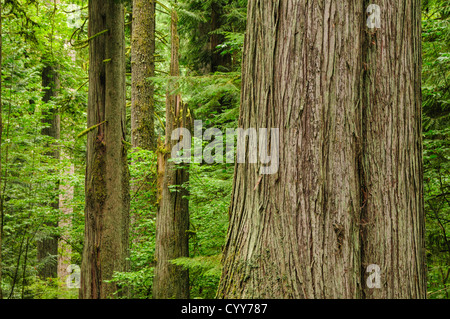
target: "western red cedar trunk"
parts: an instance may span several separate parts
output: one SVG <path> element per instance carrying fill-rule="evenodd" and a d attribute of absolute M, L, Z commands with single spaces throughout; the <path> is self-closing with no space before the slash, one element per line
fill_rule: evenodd
<path fill-rule="evenodd" d="M 362 269 L 366 268 L 369 264 L 378 264 L 381 268 L 381 289 L 364 289 L 364 296 L 368 298 L 426 298 L 425 255 L 423 196 L 422 136 L 421 111 L 422 107 L 421 88 L 421 2 L 417 0 L 399 1 L 395 2 L 383 0 L 377 3 L 381 9 L 381 29 L 364 33 L 363 54 L 363 79 L 361 85 L 361 122 L 360 137 L 362 141 L 362 163 L 361 184 L 363 192 L 362 227 Z"/>
<path fill-rule="evenodd" d="M 49 278 L 56 278 L 58 267 L 57 263 L 58 247 L 58 239 L 56 235 L 49 234 L 51 235 L 45 235 L 45 238 L 37 241 L 37 260 L 45 262 L 39 270 L 39 275 L 42 279 Z M 49 65 L 44 66 L 42 73 L 42 85 L 45 89 L 44 93 L 43 102 L 48 103 L 57 96 L 60 88 L 60 83 L 58 71 L 58 67 L 54 65 L 54 62 L 49 62 Z M 43 117 L 42 122 L 48 126 L 43 128 L 41 133 L 56 140 L 60 139 L 60 116 L 58 111 L 56 108 L 52 108 L 47 112 L 43 112 Z M 55 210 L 59 210 L 59 196 L 55 195 L 51 200 L 50 207 Z M 56 159 L 60 158 L 59 150 L 56 149 L 50 152 L 48 155 Z M 52 227 L 57 227 L 57 223 L 53 222 L 50 222 L 45 225 Z M 59 188 L 59 184 L 55 184 L 55 191 Z"/>
<path fill-rule="evenodd" d="M 131 48 L 132 62 L 131 118 L 132 130 L 132 146 L 148 150 L 154 150 L 156 142 L 154 135 L 154 84 L 148 79 L 155 76 L 155 6 L 156 4 L 154 0 L 133 0 L 133 9 L 132 38 Z"/>
<path fill-rule="evenodd" d="M 420 4 L 416 1 L 407 1 L 408 9 L 396 4 L 380 4 L 384 13 L 377 48 L 369 47 L 372 31 L 366 27 L 366 7 L 363 2 L 354 0 L 338 1 L 327 0 L 308 2 L 288 0 L 268 1 L 250 0 L 248 6 L 248 23 L 244 51 L 240 128 L 280 128 L 280 167 L 276 174 L 259 176 L 260 164 L 237 164 L 230 213 L 230 224 L 223 259 L 223 270 L 218 292 L 218 298 L 357 298 L 385 296 L 425 297 L 423 252 L 423 216 L 421 182 L 420 95 Z M 382 289 L 368 291 L 366 269 L 369 264 L 378 264 L 381 269 Z M 401 190 L 389 189 L 385 179 L 393 175 L 393 167 L 401 169 L 394 174 L 405 176 Z M 383 92 L 388 94 L 391 104 L 372 103 L 379 100 Z M 367 65 L 378 54 L 383 57 L 382 63 Z M 376 222 L 369 226 L 367 218 L 377 214 Z M 391 34 L 390 29 L 408 31 Z M 387 161 L 386 152 L 396 157 Z M 390 194 L 390 198 L 380 194 L 381 190 Z M 391 70 L 398 70 L 397 76 L 392 76 Z M 383 87 L 399 89 L 379 91 Z M 401 56 L 395 48 L 406 53 Z M 402 213 L 392 213 L 398 210 L 398 204 Z M 385 53 L 379 53 L 383 45 Z M 393 259 L 402 260 L 394 264 Z"/>
<path fill-rule="evenodd" d="M 90 69 L 89 75 L 88 128 L 97 127 L 88 133 L 87 150 L 85 223 L 85 238 L 81 274 L 80 298 L 86 299 L 111 298 L 118 288 L 116 284 L 104 282 L 111 279 L 115 271 L 127 271 L 129 219 L 129 173 L 127 163 L 127 152 L 125 142 L 125 62 L 124 39 L 124 8 L 120 1 L 89 0 Z"/>
<path fill-rule="evenodd" d="M 156 147 L 156 143 L 154 131 L 154 85 L 150 78 L 155 76 L 155 36 L 156 20 L 155 16 L 156 2 L 153 0 L 133 0 L 133 6 L 131 56 L 132 63 L 131 72 L 131 80 L 132 84 L 131 93 L 131 135 L 132 147 L 141 149 L 154 151 Z M 135 180 L 131 185 L 133 198 L 141 199 L 136 195 L 143 194 L 147 205 L 157 201 L 154 197 L 149 198 L 148 195 L 153 183 L 155 177 L 146 172 L 144 178 L 140 181 Z M 140 222 L 138 215 L 132 214 L 131 227 L 133 232 L 135 228 L 134 225 Z"/>
<path fill-rule="evenodd" d="M 172 78 L 166 100 L 166 133 L 164 151 L 159 150 L 158 158 L 159 170 L 164 169 L 164 173 L 161 186 L 161 193 L 160 206 L 156 222 L 156 246 L 155 257 L 156 261 L 155 276 L 153 286 L 153 297 L 157 299 L 189 299 L 189 271 L 173 264 L 169 261 L 182 257 L 189 257 L 188 237 L 189 223 L 189 201 L 187 197 L 189 194 L 186 184 L 189 180 L 189 173 L 188 166 L 177 167 L 173 161 L 169 161 L 172 149 L 178 141 L 171 141 L 172 132 L 178 128 L 190 128 L 191 120 L 187 105 L 182 102 L 180 94 L 172 92 L 177 86 Z M 175 77 L 179 76 L 179 40 L 177 30 L 178 17 L 176 11 L 172 9 L 171 22 L 171 59 L 170 76 Z"/>

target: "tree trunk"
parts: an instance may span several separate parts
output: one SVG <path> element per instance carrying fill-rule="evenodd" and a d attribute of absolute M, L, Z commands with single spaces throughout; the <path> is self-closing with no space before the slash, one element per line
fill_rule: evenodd
<path fill-rule="evenodd" d="M 376 45 L 372 44 L 373 31 L 366 26 L 366 8 L 362 2 L 354 0 L 338 1 L 325 0 L 312 2 L 285 0 L 272 1 L 250 0 L 248 7 L 248 22 L 244 52 L 240 126 L 245 129 L 279 128 L 279 171 L 271 175 L 260 175 L 261 164 L 237 163 L 230 212 L 230 225 L 223 258 L 223 271 L 218 293 L 219 298 L 316 298 L 425 297 L 424 267 L 421 147 L 420 98 L 420 2 L 407 0 L 408 10 L 399 4 L 383 3 L 382 27 L 375 35 Z M 380 278 L 384 284 L 381 289 L 368 289 L 366 268 L 373 263 L 381 267 Z M 401 187 L 387 183 L 395 177 L 401 178 Z M 376 215 L 373 223 L 368 224 L 368 219 Z"/>
<path fill-rule="evenodd" d="M 106 283 L 105 280 L 111 280 L 115 271 L 126 271 L 128 267 L 127 258 L 129 254 L 128 246 L 129 210 L 129 173 L 127 163 L 127 151 L 125 145 L 125 87 L 124 15 L 124 6 L 118 1 L 89 0 L 90 71 L 89 75 L 88 128 L 96 127 L 88 133 L 87 150 L 85 226 L 85 238 L 81 274 L 80 298 L 85 299 L 111 298 L 118 289 L 116 283 Z"/>
<path fill-rule="evenodd" d="M 37 248 L 37 258 L 39 262 L 44 262 L 42 266 L 39 270 L 39 277 L 42 279 L 57 277 L 57 271 L 58 239 L 56 235 L 46 235 L 46 237 L 36 242 Z M 42 72 L 42 85 L 45 89 L 45 93 L 43 99 L 43 103 L 48 103 L 57 96 L 60 88 L 60 82 L 57 67 L 53 65 L 46 65 Z M 42 134 L 50 137 L 56 140 L 60 139 L 60 116 L 58 110 L 53 108 L 47 112 L 43 112 L 43 118 L 42 122 L 49 126 L 42 129 Z M 58 210 L 59 206 L 59 200 L 58 196 L 54 196 L 50 205 L 53 210 Z M 60 155 L 58 150 L 54 150 L 47 155 L 59 160 Z M 54 222 L 47 222 L 45 226 L 56 228 L 57 224 Z M 55 191 L 59 188 L 58 184 L 55 185 Z"/>
<path fill-rule="evenodd" d="M 148 79 L 155 76 L 155 37 L 156 19 L 155 15 L 156 3 L 154 0 L 133 0 L 133 7 L 132 34 L 131 49 L 132 69 L 131 108 L 131 133 L 132 147 L 141 149 L 154 151 L 156 148 L 154 129 L 154 83 Z M 156 177 L 145 171 L 146 176 L 140 181 L 134 180 L 131 184 L 133 198 L 144 201 L 148 211 L 151 203 L 155 204 L 156 198 L 147 196 L 151 193 L 152 182 Z M 131 226 L 132 232 L 135 228 L 134 225 L 140 222 L 139 214 L 132 214 L 131 219 Z M 136 236 L 134 241 L 138 241 L 138 236 Z"/>
<path fill-rule="evenodd" d="M 75 167 L 72 163 L 71 155 L 63 153 L 62 157 L 71 162 L 69 167 L 65 169 L 62 173 L 63 178 L 66 178 L 66 182 L 64 185 L 60 185 L 59 208 L 63 217 L 59 221 L 58 226 L 61 232 L 65 229 L 68 229 L 72 224 L 71 217 L 73 213 L 73 206 L 72 202 L 74 197 L 74 187 L 68 184 L 68 177 L 75 175 Z M 71 247 L 68 243 L 67 235 L 63 233 L 58 244 L 58 278 L 64 282 L 69 274 L 68 269 L 71 264 L 71 255 L 72 251 Z"/>
<path fill-rule="evenodd" d="M 156 261 L 155 276 L 153 286 L 153 297 L 157 299 L 189 299 L 189 278 L 188 271 L 179 266 L 172 265 L 170 261 L 177 258 L 189 256 L 188 238 L 189 220 L 189 201 L 187 197 L 189 194 L 185 184 L 189 181 L 189 173 L 188 166 L 177 168 L 173 161 L 169 161 L 172 148 L 175 146 L 176 142 L 171 140 L 172 132 L 178 128 L 189 128 L 191 120 L 187 105 L 183 104 L 180 94 L 174 94 L 168 91 L 166 103 L 166 126 L 165 149 L 164 154 L 160 153 L 158 162 L 164 169 L 164 177 L 162 182 L 160 208 L 157 216 L 156 245 L 155 257 Z M 178 56 L 179 52 L 179 40 L 177 30 L 177 12 L 172 10 L 171 36 L 172 40 L 171 49 L 171 65 L 170 76 L 179 76 Z M 169 85 L 169 89 L 173 89 L 177 84 Z"/>
<path fill-rule="evenodd" d="M 363 79 L 361 85 L 361 124 L 359 130 L 362 143 L 361 187 L 363 191 L 362 228 L 362 266 L 364 270 L 369 264 L 378 264 L 381 268 L 381 289 L 368 289 L 364 286 L 364 296 L 368 298 L 417 298 L 426 296 L 425 257 L 425 225 L 423 207 L 422 127 L 421 116 L 422 107 L 421 86 L 421 5 L 419 0 L 413 0 L 393 2 L 385 0 L 377 2 L 381 9 L 381 29 L 365 34 L 363 46 Z"/>
<path fill-rule="evenodd" d="M 69 162 L 68 167 L 63 170 L 60 184 L 59 209 L 63 216 L 59 221 L 58 226 L 62 233 L 58 245 L 58 278 L 64 282 L 69 274 L 68 268 L 71 264 L 71 259 L 72 249 L 68 241 L 69 239 L 63 231 L 70 228 L 72 225 L 71 217 L 73 213 L 73 205 L 72 203 L 75 191 L 74 187 L 70 185 L 69 177 L 75 175 L 75 166 L 73 160 L 73 155 L 68 152 L 62 151 L 61 159 Z M 76 63 L 76 52 L 72 50 L 68 53 L 73 63 Z M 76 136 L 73 129 L 68 132 L 68 136 Z"/>
<path fill-rule="evenodd" d="M 217 46 L 224 42 L 224 35 L 212 32 L 210 36 L 210 43 L 211 61 L 211 65 L 210 74 L 219 71 L 223 71 L 224 68 L 229 68 L 231 65 L 231 56 L 228 52 L 227 54 L 222 54 L 222 52 L 218 52 Z M 220 21 L 220 18 L 223 13 L 223 7 L 217 3 L 212 2 L 211 7 L 211 16 L 210 27 L 211 31 L 216 31 L 222 27 L 223 21 Z"/>
<path fill-rule="evenodd" d="M 147 79 L 155 76 L 155 0 L 133 0 L 133 6 L 132 41 L 131 45 L 132 65 L 131 116 L 132 134 L 132 146 L 141 148 L 147 150 L 155 150 L 154 123 L 154 84 Z"/>

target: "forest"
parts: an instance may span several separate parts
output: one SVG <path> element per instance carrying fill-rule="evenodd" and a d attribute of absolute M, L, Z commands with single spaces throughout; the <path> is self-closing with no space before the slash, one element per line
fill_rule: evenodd
<path fill-rule="evenodd" d="M 0 0 L 0 299 L 450 299 L 450 4 L 448 0 L 342 0 Z"/>

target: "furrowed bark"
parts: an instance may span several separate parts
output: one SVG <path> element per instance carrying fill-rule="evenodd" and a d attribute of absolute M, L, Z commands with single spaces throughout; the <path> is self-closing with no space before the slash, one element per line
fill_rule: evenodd
<path fill-rule="evenodd" d="M 156 143 L 154 135 L 154 84 L 148 79 L 155 76 L 155 1 L 153 0 L 133 0 L 133 15 L 132 38 L 131 48 L 132 60 L 132 88 L 131 92 L 132 96 L 131 100 L 132 104 L 131 109 L 132 141 L 132 146 L 141 148 L 147 150 L 154 150 Z"/>
<path fill-rule="evenodd" d="M 289 0 L 270 1 L 250 0 L 248 7 L 248 23 L 244 52 L 240 128 L 280 128 L 280 167 L 275 175 L 260 175 L 261 164 L 237 164 L 230 213 L 230 225 L 223 258 L 223 272 L 217 296 L 221 298 L 316 298 L 423 297 L 425 288 L 423 253 L 423 215 L 421 182 L 420 95 L 420 5 L 415 1 L 408 1 L 409 7 L 384 3 L 381 32 L 386 32 L 370 49 L 371 36 L 366 25 L 368 3 L 353 0 L 304 2 Z M 381 289 L 368 289 L 366 269 L 369 264 L 378 264 L 382 270 L 380 274 L 384 284 Z M 400 186 L 396 186 L 391 176 L 405 176 Z"/>
<path fill-rule="evenodd" d="M 381 267 L 381 289 L 369 289 L 364 285 L 364 297 L 369 298 L 426 298 L 425 258 L 422 147 L 422 131 L 421 112 L 422 106 L 421 87 L 421 5 L 419 0 L 400 1 L 393 3 L 384 0 L 377 2 L 381 9 L 381 29 L 365 32 L 362 53 L 364 58 L 361 88 L 361 122 L 362 156 L 361 184 L 363 203 L 361 227 L 362 255 L 362 271 L 372 263 Z"/>
<path fill-rule="evenodd" d="M 87 299 L 111 298 L 118 289 L 115 283 L 106 283 L 105 280 L 111 280 L 115 271 L 127 271 L 129 219 L 129 173 L 127 163 L 127 152 L 125 144 L 125 61 L 124 38 L 124 6 L 118 1 L 89 0 L 89 18 L 90 54 L 88 120 L 88 127 L 107 121 L 88 133 L 86 181 L 85 239 L 81 273 L 81 281 L 80 298 Z M 106 33 L 98 34 L 108 29 Z"/>
<path fill-rule="evenodd" d="M 189 275 L 187 270 L 180 266 L 173 265 L 170 261 L 181 257 L 189 257 L 188 237 L 189 223 L 189 201 L 187 197 L 189 194 L 186 184 L 189 180 L 189 166 L 176 167 L 175 162 L 169 161 L 172 149 L 177 142 L 171 140 L 172 132 L 178 128 L 190 128 L 191 119 L 187 105 L 182 102 L 181 95 L 168 92 L 166 100 L 166 133 L 164 150 L 159 150 L 158 160 L 160 168 L 164 169 L 164 176 L 162 180 L 160 206 L 157 216 L 156 245 L 155 257 L 156 261 L 155 276 L 153 286 L 153 297 L 157 299 L 189 299 Z M 172 15 L 171 36 L 172 40 L 171 49 L 171 66 L 170 75 L 174 77 L 179 76 L 178 56 L 179 52 L 179 40 L 177 30 L 178 17 L 174 9 Z M 169 90 L 175 89 L 177 84 L 173 82 L 169 86 Z"/>

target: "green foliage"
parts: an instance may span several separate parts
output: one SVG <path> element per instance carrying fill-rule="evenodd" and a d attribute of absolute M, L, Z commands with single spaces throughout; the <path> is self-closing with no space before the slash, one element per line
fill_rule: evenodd
<path fill-rule="evenodd" d="M 71 249 L 63 252 L 71 263 L 81 265 L 84 228 L 84 191 L 86 138 L 76 136 L 87 132 L 86 119 L 89 62 L 86 0 L 62 0 L 60 6 L 40 1 L 5 0 L 3 15 L 3 48 L 2 99 L 3 113 L 1 198 L 3 214 L 2 289 L 6 298 L 77 298 L 77 289 L 67 289 L 63 281 L 55 279 L 40 280 L 37 271 L 47 263 L 54 263 L 57 256 L 50 256 L 39 262 L 36 253 L 36 241 L 56 236 Z M 237 127 L 239 115 L 242 52 L 246 22 L 246 0 L 178 0 L 177 5 L 181 43 L 180 65 L 181 76 L 177 78 L 179 92 L 192 111 L 196 120 L 203 120 L 204 129 L 214 127 L 222 130 Z M 423 5 L 423 71 L 424 177 L 429 298 L 449 298 L 450 290 L 450 88 L 450 7 L 447 0 L 424 0 Z M 220 259 L 228 228 L 228 212 L 233 180 L 234 164 L 191 164 L 188 184 L 190 204 L 190 257 L 171 261 L 190 270 L 191 294 L 192 298 L 214 298 L 221 272 Z M 131 150 L 129 154 L 130 173 L 133 181 L 131 195 L 130 272 L 116 273 L 112 281 L 130 289 L 132 298 L 151 299 L 155 262 L 155 223 L 157 210 L 156 187 L 156 154 L 143 150 Z M 160 0 L 157 9 L 156 77 L 148 80 L 155 82 L 156 133 L 164 140 L 165 104 L 170 56 L 169 9 L 175 4 L 170 1 Z M 48 65 L 58 65 L 61 87 L 57 98 L 43 104 L 42 69 Z M 61 117 L 61 139 L 54 140 L 42 134 L 44 113 L 57 108 Z M 65 200 L 66 214 L 50 206 L 59 195 L 65 195 L 68 188 L 73 189 L 73 197 Z M 68 24 L 69 3 L 81 7 L 77 28 Z M 126 30 L 127 56 L 127 73 L 131 70 L 129 23 Z M 131 1 L 126 0 L 126 21 L 131 21 Z M 58 149 L 62 155 L 59 161 L 48 155 Z M 130 133 L 130 107 L 127 107 L 127 129 Z M 130 100 L 130 77 L 127 77 L 127 95 Z M 59 227 L 52 226 L 50 222 L 60 222 Z"/>
<path fill-rule="evenodd" d="M 180 258 L 172 261 L 173 264 L 184 267 L 189 270 L 191 281 L 191 295 L 193 299 L 211 299 L 215 298 L 216 291 L 221 275 L 221 255 L 214 256 L 203 256 L 191 258 Z"/>
<path fill-rule="evenodd" d="M 449 280 L 450 268 L 450 121 L 450 8 L 447 1 L 437 0 L 423 2 L 423 80 L 424 148 L 424 161 L 425 169 L 424 174 L 425 208 L 427 220 L 426 226 L 428 270 L 428 290 L 429 298 L 449 298 L 450 294 Z"/>
<path fill-rule="evenodd" d="M 185 52 L 182 56 L 182 62 L 188 69 L 197 73 L 204 74 L 211 67 L 213 55 L 216 54 L 228 55 L 232 54 L 232 59 L 236 59 L 231 66 L 220 65 L 218 70 L 212 68 L 211 72 L 220 71 L 235 71 L 240 68 L 240 54 L 242 47 L 233 47 L 233 44 L 240 41 L 229 35 L 234 34 L 238 37 L 244 33 L 246 24 L 246 13 L 247 1 L 239 0 L 210 0 L 206 1 L 198 0 L 190 0 L 179 2 L 179 14 L 180 18 L 179 22 L 180 32 L 183 40 L 181 46 Z M 217 42 L 217 47 L 211 47 L 214 42 Z M 216 39 L 213 39 L 213 35 L 216 35 Z"/>
<path fill-rule="evenodd" d="M 3 63 L 2 100 L 3 104 L 2 171 L 1 195 L 3 220 L 2 257 L 2 290 L 6 298 L 65 298 L 74 297 L 78 292 L 69 292 L 62 289 L 63 283 L 38 280 L 37 271 L 46 264 L 56 262 L 56 256 L 48 256 L 39 262 L 36 258 L 36 241 L 56 236 L 66 241 L 72 249 L 72 263 L 79 263 L 82 244 L 79 240 L 84 229 L 84 185 L 84 144 L 74 142 L 74 131 L 82 130 L 85 125 L 86 88 L 81 88 L 76 92 L 71 88 L 80 87 L 85 80 L 86 74 L 83 68 L 83 53 L 73 60 L 70 55 L 70 48 L 60 39 L 69 38 L 72 31 L 66 24 L 66 15 L 59 9 L 32 1 L 26 5 L 18 1 L 6 1 L 3 16 L 3 48 L 2 53 Z M 41 75 L 44 66 L 58 64 L 61 86 L 58 97 L 47 103 L 42 102 L 44 92 Z M 46 126 L 42 121 L 50 109 L 57 109 L 60 113 L 63 130 L 59 142 L 41 133 Z M 59 195 L 58 185 L 75 187 L 75 198 L 66 201 L 67 207 L 74 207 L 70 216 L 63 216 L 61 211 L 53 208 L 52 204 Z M 64 219 L 71 219 L 72 227 L 55 227 L 50 225 Z M 56 160 L 51 154 L 57 150 L 65 154 L 61 161 Z M 75 166 L 75 173 L 68 176 L 64 172 L 70 164 Z"/>
<path fill-rule="evenodd" d="M 27 286 L 27 291 L 30 297 L 34 299 L 78 299 L 78 289 L 74 288 L 67 288 L 66 283 L 56 278 L 50 278 L 46 280 L 42 280 L 37 277 L 33 277 L 32 282 L 29 283 L 29 286 Z"/>

